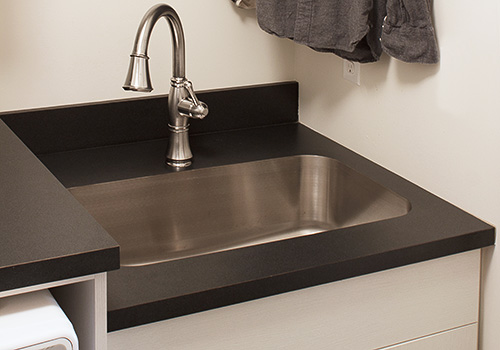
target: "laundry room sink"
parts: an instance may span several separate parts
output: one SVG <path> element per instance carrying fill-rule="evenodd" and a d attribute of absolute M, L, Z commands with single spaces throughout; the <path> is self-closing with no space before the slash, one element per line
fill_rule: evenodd
<path fill-rule="evenodd" d="M 320 156 L 303 155 L 279 158 L 157 175 L 70 188 L 69 190 L 120 245 L 121 266 L 140 266 L 298 237 L 389 219 L 407 214 L 411 207 L 409 201 L 337 160 Z"/>

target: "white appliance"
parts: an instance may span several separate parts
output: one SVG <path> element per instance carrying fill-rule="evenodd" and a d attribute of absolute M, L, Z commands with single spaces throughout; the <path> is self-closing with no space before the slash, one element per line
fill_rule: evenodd
<path fill-rule="evenodd" d="M 33 292 L 2 298 L 0 300 L 0 350 L 49 350 L 78 350 L 78 339 L 71 323 L 48 290 L 40 290 L 42 291 Z"/>

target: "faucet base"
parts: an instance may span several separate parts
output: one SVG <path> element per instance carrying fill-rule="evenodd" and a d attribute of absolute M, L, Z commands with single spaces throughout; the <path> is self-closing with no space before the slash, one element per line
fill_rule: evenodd
<path fill-rule="evenodd" d="M 169 137 L 169 143 L 166 154 L 166 164 L 173 167 L 182 168 L 188 167 L 192 163 L 191 160 L 193 156 L 190 147 L 189 143 L 188 134 L 189 125 L 183 126 L 175 126 L 169 125 L 170 136 Z"/>
<path fill-rule="evenodd" d="M 166 159 L 165 163 L 170 166 L 172 167 L 179 168 L 184 168 L 188 167 L 192 164 L 191 160 L 184 160 L 178 161 L 180 160 L 174 160 Z"/>

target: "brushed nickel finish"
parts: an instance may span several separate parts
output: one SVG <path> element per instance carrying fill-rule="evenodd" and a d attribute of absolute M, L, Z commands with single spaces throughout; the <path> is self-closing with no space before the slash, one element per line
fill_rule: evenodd
<path fill-rule="evenodd" d="M 171 85 L 168 100 L 168 123 L 170 139 L 166 154 L 166 164 L 175 167 L 188 167 L 191 163 L 192 153 L 190 148 L 188 136 L 189 125 L 188 118 L 203 119 L 208 115 L 208 106 L 197 99 L 191 82 L 185 78 L 185 43 L 183 27 L 180 18 L 174 9 L 168 5 L 160 4 L 151 8 L 144 16 L 139 26 L 136 36 L 132 53 L 130 57 L 130 63 L 123 89 L 142 92 L 151 92 L 153 89 L 150 76 L 149 67 L 148 47 L 151 34 L 155 25 L 160 18 L 166 18 L 171 30 L 172 44 L 172 72 Z"/>
<path fill-rule="evenodd" d="M 410 203 L 402 197 L 334 159 L 318 156 L 305 155 L 280 158 L 118 181 L 72 188 L 69 190 L 121 246 L 121 266 L 140 266 L 276 241 L 338 229 L 401 216 L 409 213 Z"/>

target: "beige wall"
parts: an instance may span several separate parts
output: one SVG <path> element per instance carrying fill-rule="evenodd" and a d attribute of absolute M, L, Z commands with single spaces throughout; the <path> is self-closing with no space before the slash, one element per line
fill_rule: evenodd
<path fill-rule="evenodd" d="M 480 0 L 475 2 L 456 0 L 452 1 L 434 1 L 434 14 L 441 55 L 441 65 L 429 66 L 402 63 L 385 56 L 380 63 L 361 65 L 361 87 L 341 79 L 342 61 L 334 56 L 318 54 L 305 47 L 296 47 L 296 78 L 300 83 L 300 118 L 303 123 L 395 172 L 496 226 L 500 225 L 500 3 L 496 0 Z M 485 276 L 483 309 L 482 348 L 490 350 L 500 349 L 500 256 L 490 248 L 483 259 Z"/>
<path fill-rule="evenodd" d="M 142 95 L 122 91 L 121 86 L 124 80 L 136 31 L 143 14 L 159 0 L 84 0 L 78 1 L 56 0 L 0 0 L 0 111 L 4 111 L 125 98 Z M 293 80 L 293 45 L 289 42 L 274 38 L 259 30 L 255 20 L 255 12 L 237 9 L 229 0 L 167 0 L 180 14 L 185 29 L 187 74 L 197 90 L 289 80 Z M 154 93 L 167 94 L 171 70 L 170 35 L 166 21 L 161 21 L 154 30 L 150 47 L 151 67 Z"/>
<path fill-rule="evenodd" d="M 497 0 L 477 0 L 434 1 L 434 15 L 441 52 L 441 64 L 436 66 L 406 64 L 384 56 L 381 62 L 362 66 L 360 88 L 342 79 L 342 61 L 334 55 L 317 53 L 284 40 L 271 37 L 258 29 L 254 13 L 236 9 L 229 0 L 168 0 L 182 16 L 187 40 L 187 75 L 198 90 L 296 79 L 300 84 L 300 119 L 305 124 L 495 225 L 500 226 L 500 5 Z M 0 0 L 0 111 L 4 111 L 141 96 L 121 90 L 136 29 L 142 15 L 157 0 L 92 0 L 78 1 L 56 0 Z M 500 343 L 500 257 L 490 248 L 484 258 L 484 304 L 482 338 L 483 349 L 496 350 Z M 161 23 L 153 35 L 150 52 L 154 93 L 167 93 L 170 74 L 170 41 L 166 23 Z"/>

